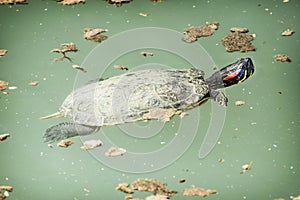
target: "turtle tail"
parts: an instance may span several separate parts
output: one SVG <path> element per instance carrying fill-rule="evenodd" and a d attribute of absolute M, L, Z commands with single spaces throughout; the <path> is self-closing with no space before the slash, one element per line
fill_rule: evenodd
<path fill-rule="evenodd" d="M 44 142 L 48 142 L 51 143 L 69 138 L 71 137 L 83 135 L 87 135 L 97 131 L 98 129 L 98 127 L 92 126 L 88 126 L 79 124 L 64 122 L 66 123 L 61 123 L 57 125 L 51 127 L 46 130 L 46 132 L 43 137 L 44 138 Z"/>
<path fill-rule="evenodd" d="M 57 112 L 52 114 L 39 118 L 42 119 L 46 119 L 51 118 L 62 117 L 63 115 L 59 112 Z"/>

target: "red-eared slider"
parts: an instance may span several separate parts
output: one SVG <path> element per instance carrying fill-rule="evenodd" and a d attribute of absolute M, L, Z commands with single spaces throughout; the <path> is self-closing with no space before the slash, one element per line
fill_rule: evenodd
<path fill-rule="evenodd" d="M 53 142 L 75 136 L 90 134 L 98 130 L 99 127 L 103 126 L 120 124 L 142 120 L 157 119 L 164 121 L 168 121 L 173 115 L 178 114 L 184 111 L 198 106 L 209 97 L 225 107 L 228 101 L 225 95 L 219 89 L 233 85 L 242 82 L 252 75 L 254 71 L 254 67 L 250 58 L 243 58 L 227 66 L 216 72 L 208 78 L 204 80 L 204 72 L 198 69 L 153 69 L 130 72 L 117 76 L 112 77 L 98 82 L 91 83 L 75 90 L 65 99 L 58 112 L 42 118 L 58 117 L 61 116 L 67 117 L 75 123 L 63 123 L 53 126 L 46 130 L 44 137 L 46 142 Z"/>

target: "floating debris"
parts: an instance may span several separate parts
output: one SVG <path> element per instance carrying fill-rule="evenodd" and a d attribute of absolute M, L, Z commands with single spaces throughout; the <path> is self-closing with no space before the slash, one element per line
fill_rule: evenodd
<path fill-rule="evenodd" d="M 218 162 L 222 163 L 226 161 L 222 158 L 221 158 L 217 160 L 219 161 Z"/>
<path fill-rule="evenodd" d="M 117 185 L 115 189 L 125 193 L 132 194 L 134 191 L 133 190 L 129 188 L 129 184 L 127 183 L 121 183 Z"/>
<path fill-rule="evenodd" d="M 300 195 L 297 197 L 293 197 L 292 200 L 300 200 Z"/>
<path fill-rule="evenodd" d="M 290 1 L 288 0 L 283 0 L 283 3 L 288 3 Z"/>
<path fill-rule="evenodd" d="M 151 52 L 141 52 L 140 54 L 146 57 L 148 56 L 152 56 L 155 55 Z"/>
<path fill-rule="evenodd" d="M 18 88 L 17 86 L 9 86 L 8 89 L 10 90 L 14 90 Z"/>
<path fill-rule="evenodd" d="M 156 179 L 145 179 L 141 178 L 139 179 L 138 179 L 134 182 L 131 184 L 131 188 L 135 190 L 143 191 L 147 191 L 151 192 L 155 195 L 161 195 L 165 196 L 169 198 L 178 192 L 173 190 L 167 189 L 165 188 L 165 184 Z"/>
<path fill-rule="evenodd" d="M 145 17 L 149 16 L 149 14 L 148 13 L 140 12 L 139 15 Z"/>
<path fill-rule="evenodd" d="M 141 200 L 139 198 L 135 198 L 131 195 L 127 195 L 129 196 L 126 196 L 124 200 Z"/>
<path fill-rule="evenodd" d="M 125 193 L 131 194 L 134 193 L 134 190 L 151 192 L 154 194 L 153 195 L 146 197 L 145 200 L 165 200 L 170 199 L 173 195 L 177 193 L 177 191 L 175 191 L 165 188 L 165 184 L 156 179 L 146 179 L 140 178 L 130 184 L 126 183 L 122 183 L 118 185 L 115 189 L 121 191 Z M 139 198 L 135 198 L 131 195 L 125 197 L 125 200 L 139 200 Z"/>
<path fill-rule="evenodd" d="M 123 6 L 121 5 L 124 3 L 128 3 L 132 1 L 133 0 L 106 0 L 108 3 L 113 4 L 117 7 Z"/>
<path fill-rule="evenodd" d="M 236 32 L 245 33 L 249 32 L 249 29 L 247 28 L 233 27 L 229 30 L 232 32 Z"/>
<path fill-rule="evenodd" d="M 63 56 L 59 58 L 55 58 L 54 61 L 60 61 L 66 58 L 67 59 L 72 62 L 71 58 L 67 56 L 66 55 L 67 52 L 77 52 L 78 50 L 75 43 L 71 42 L 69 43 L 65 43 L 61 44 L 62 48 L 60 49 L 56 48 L 51 50 L 50 52 L 61 53 L 63 54 Z"/>
<path fill-rule="evenodd" d="M 236 101 L 235 104 L 237 106 L 241 106 L 245 104 L 245 101 L 244 101 L 238 100 L 240 101 Z"/>
<path fill-rule="evenodd" d="M 212 66 L 212 70 L 217 70 L 217 67 L 216 66 Z"/>
<path fill-rule="evenodd" d="M 152 195 L 145 198 L 145 200 L 169 200 L 169 197 L 165 195 L 161 195 L 157 194 L 159 195 Z"/>
<path fill-rule="evenodd" d="M 108 37 L 104 35 L 101 34 L 108 31 L 108 29 L 96 28 L 95 29 L 91 28 L 85 28 L 83 29 L 84 35 L 84 39 L 89 40 L 91 40 L 95 42 L 99 42 L 99 43 L 107 39 Z"/>
<path fill-rule="evenodd" d="M 86 141 L 82 144 L 84 145 L 80 147 L 81 149 L 86 150 L 92 149 L 103 145 L 102 141 L 100 140 L 89 140 L 87 141 Z"/>
<path fill-rule="evenodd" d="M 4 49 L 0 49 L 0 57 L 1 57 L 7 54 L 8 50 Z"/>
<path fill-rule="evenodd" d="M 57 145 L 57 146 L 66 148 L 71 145 L 75 143 L 76 142 L 74 142 L 70 140 L 66 139 L 67 140 L 61 140 Z"/>
<path fill-rule="evenodd" d="M 253 161 L 249 161 L 251 162 L 248 164 L 243 165 L 242 167 L 243 169 L 240 173 L 240 174 L 244 174 L 245 172 L 250 170 L 251 169 L 253 165 Z"/>
<path fill-rule="evenodd" d="M 162 0 L 151 0 L 149 1 L 156 2 L 162 2 Z"/>
<path fill-rule="evenodd" d="M 3 186 L 0 185 L 0 191 L 3 190 L 10 192 L 14 191 L 13 190 L 13 187 L 9 186 L 5 186 L 1 185 Z"/>
<path fill-rule="evenodd" d="M 83 188 L 84 192 L 89 193 L 91 191 L 89 189 L 85 188 Z"/>
<path fill-rule="evenodd" d="M 0 184 L 0 200 L 2 200 L 7 199 L 5 198 L 9 196 L 9 192 L 12 192 L 13 190 L 14 189 L 10 186 L 1 186 Z M 4 191 L 3 193 L 1 192 Z"/>
<path fill-rule="evenodd" d="M 0 194 L 0 200 L 4 200 L 6 197 L 6 195 L 1 193 Z"/>
<path fill-rule="evenodd" d="M 72 65 L 72 68 L 85 72 L 88 72 L 86 70 L 78 65 Z"/>
<path fill-rule="evenodd" d="M 10 93 L 6 91 L 1 92 L 5 95 L 8 95 Z"/>
<path fill-rule="evenodd" d="M 5 134 L 1 134 L 0 137 L 0 141 L 4 141 L 5 140 L 9 137 L 10 137 L 10 134 L 6 133 Z"/>
<path fill-rule="evenodd" d="M 39 81 L 33 81 L 28 84 L 31 86 L 37 86 L 39 83 Z"/>
<path fill-rule="evenodd" d="M 82 3 L 84 4 L 85 2 L 85 0 L 56 0 L 57 3 L 63 5 L 72 5 Z"/>
<path fill-rule="evenodd" d="M 287 62 L 291 62 L 291 60 L 289 56 L 282 54 L 276 54 L 278 55 L 274 55 L 274 57 L 273 57 L 275 61 Z"/>
<path fill-rule="evenodd" d="M 295 32 L 295 31 L 288 29 L 287 29 L 280 34 L 283 36 L 290 36 L 294 34 Z"/>
<path fill-rule="evenodd" d="M 0 0 L 0 4 L 6 4 L 4 5 L 11 4 L 26 4 L 26 0 Z"/>
<path fill-rule="evenodd" d="M 53 148 L 53 145 L 51 144 L 46 145 L 50 148 Z"/>
<path fill-rule="evenodd" d="M 186 180 L 183 178 L 181 178 L 177 181 L 180 183 L 184 183 Z"/>
<path fill-rule="evenodd" d="M 126 153 L 126 149 L 121 148 L 111 147 L 105 154 L 105 155 L 110 157 L 124 155 Z"/>
<path fill-rule="evenodd" d="M 217 193 L 217 191 L 215 190 L 210 190 L 212 189 L 205 190 L 204 188 L 200 188 L 193 185 L 191 186 L 193 187 L 186 189 L 184 189 L 183 194 L 185 196 L 199 196 L 203 197 L 208 196 L 208 195 Z"/>
<path fill-rule="evenodd" d="M 182 40 L 188 43 L 191 43 L 197 40 L 197 38 L 210 36 L 218 29 L 219 25 L 219 23 L 217 22 L 206 22 L 206 25 L 204 26 L 192 26 L 188 28 L 184 29 L 183 34 L 185 34 L 185 36 Z"/>
<path fill-rule="evenodd" d="M 1 91 L 6 89 L 8 87 L 9 83 L 5 81 L 1 80 L 0 81 L 0 89 Z"/>
<path fill-rule="evenodd" d="M 255 46 L 252 45 L 252 42 L 256 36 L 255 34 L 249 34 L 246 32 L 250 31 L 246 28 L 239 28 L 235 27 L 230 29 L 230 31 L 232 32 L 222 39 L 222 44 L 226 47 L 226 51 L 229 52 L 239 51 L 242 52 L 254 51 L 256 50 Z"/>
<path fill-rule="evenodd" d="M 129 70 L 129 68 L 125 66 L 119 65 L 115 65 L 113 66 L 115 69 L 122 70 L 127 70 L 125 71 Z"/>

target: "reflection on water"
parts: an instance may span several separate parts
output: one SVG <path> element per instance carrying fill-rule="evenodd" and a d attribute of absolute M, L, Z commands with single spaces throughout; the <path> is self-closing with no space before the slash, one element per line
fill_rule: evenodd
<path fill-rule="evenodd" d="M 299 110 L 297 94 L 299 83 L 299 61 L 298 54 L 299 39 L 297 35 L 299 27 L 297 21 L 299 3 L 295 1 L 284 2 L 280 1 L 261 2 L 257 1 L 235 3 L 219 1 L 177 1 L 156 3 L 149 1 L 134 1 L 117 8 L 104 1 L 88 1 L 84 4 L 65 6 L 49 1 L 39 1 L 21 5 L 0 5 L 0 49 L 7 49 L 8 53 L 0 58 L 0 79 L 9 83 L 8 87 L 0 93 L 0 134 L 10 133 L 10 137 L 0 142 L 0 185 L 13 186 L 13 192 L 3 190 L 9 199 L 124 199 L 124 194 L 114 189 L 117 185 L 124 182 L 130 183 L 139 178 L 157 178 L 179 193 L 174 195 L 172 199 L 188 199 L 181 194 L 183 190 L 193 185 L 207 189 L 212 188 L 217 190 L 217 194 L 210 195 L 210 199 L 232 199 L 232 193 L 239 199 L 290 199 L 299 195 L 299 178 L 300 162 L 298 158 L 299 150 Z M 221 24 L 212 37 L 199 38 L 197 42 L 203 46 L 219 68 L 241 57 L 252 57 L 257 70 L 250 81 L 225 90 L 229 99 L 224 126 L 217 144 L 211 153 L 205 159 L 199 160 L 198 154 L 211 118 L 211 101 L 196 109 L 198 120 L 188 115 L 183 119 L 175 118 L 164 126 L 163 135 L 138 143 L 120 130 L 133 127 L 121 126 L 104 127 L 97 134 L 104 133 L 112 140 L 117 141 L 118 146 L 128 146 L 129 150 L 136 149 L 151 150 L 164 146 L 171 142 L 175 134 L 174 129 L 185 120 L 189 124 L 199 123 L 199 131 L 188 148 L 181 157 L 172 164 L 155 172 L 139 174 L 120 172 L 103 164 L 87 151 L 80 149 L 82 145 L 80 138 L 73 139 L 75 143 L 67 148 L 60 148 L 55 145 L 51 149 L 43 141 L 42 137 L 46 128 L 66 120 L 60 118 L 42 121 L 40 117 L 56 111 L 66 96 L 76 87 L 76 79 L 80 73 L 85 74 L 90 73 L 74 69 L 72 65 L 81 65 L 89 54 L 99 43 L 84 40 L 83 29 L 100 27 L 109 30 L 104 34 L 109 37 L 100 44 L 105 44 L 110 38 L 124 31 L 142 27 L 162 27 L 181 32 L 189 25 L 203 25 L 207 21 L 217 21 Z M 145 57 L 133 51 L 127 55 L 121 55 L 102 76 L 93 78 L 104 78 L 123 73 L 123 71 L 114 69 L 113 65 L 117 64 L 130 67 L 140 66 L 149 62 L 166 64 L 175 68 L 189 68 L 190 64 L 185 60 L 169 52 L 148 48 L 149 52 L 153 52 L 154 56 Z M 220 40 L 228 34 L 230 27 L 246 27 L 256 34 L 256 38 L 252 41 L 257 50 L 253 52 L 241 53 L 228 53 Z M 72 61 L 67 60 L 52 62 L 57 55 L 49 52 L 61 44 L 75 42 L 80 51 L 68 54 Z M 272 57 L 277 54 L 288 55 L 292 62 L 276 62 Z M 282 32 L 289 28 L 296 32 L 290 36 L 281 36 Z M 207 77 L 211 74 L 213 66 L 196 66 L 196 68 L 206 68 Z M 134 197 L 145 198 L 147 194 L 135 193 Z M 244 105 L 236 106 L 235 101 L 245 101 Z M 117 44 L 114 48 L 118 51 L 122 44 Z M 99 61 L 96 66 L 102 67 L 103 62 Z M 184 183 L 177 182 L 181 178 L 186 179 Z M 140 12 L 150 14 L 142 17 Z M 133 124 L 139 128 L 144 124 Z M 245 170 L 251 164 L 251 170 Z M 126 154 L 121 159 L 126 159 Z"/>

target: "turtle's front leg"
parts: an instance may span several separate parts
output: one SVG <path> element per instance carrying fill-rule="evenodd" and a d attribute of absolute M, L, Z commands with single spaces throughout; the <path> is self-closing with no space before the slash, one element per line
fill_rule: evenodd
<path fill-rule="evenodd" d="M 60 124 L 53 126 L 47 129 L 46 132 L 43 137 L 45 138 L 44 142 L 48 142 L 50 143 L 61 140 L 76 136 L 92 134 L 92 133 L 97 131 L 98 129 L 98 127 L 92 126 L 88 126 L 72 123 L 60 123 Z"/>
<path fill-rule="evenodd" d="M 223 92 L 215 90 L 210 90 L 210 97 L 218 103 L 223 106 L 227 106 L 228 99 L 227 98 L 224 94 Z"/>

